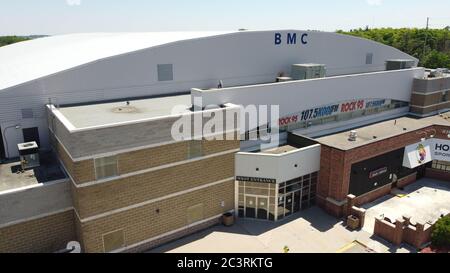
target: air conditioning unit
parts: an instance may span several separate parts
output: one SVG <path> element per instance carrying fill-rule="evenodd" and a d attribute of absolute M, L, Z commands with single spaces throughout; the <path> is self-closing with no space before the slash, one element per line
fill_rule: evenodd
<path fill-rule="evenodd" d="M 40 166 L 39 152 L 39 148 L 37 143 L 35 142 L 27 142 L 29 143 L 24 143 L 18 144 L 18 148 L 20 157 L 21 165 L 23 170 L 35 168 Z"/>
<path fill-rule="evenodd" d="M 430 73 L 430 77 L 435 78 L 443 77 L 445 72 L 445 70 L 441 68 L 437 68 L 437 69 L 431 71 Z"/>
<path fill-rule="evenodd" d="M 313 79 L 320 78 L 324 78 L 326 75 L 326 66 L 322 64 L 315 64 L 309 63 L 311 64 L 293 64 L 291 68 L 291 75 L 292 79 L 297 80 Z"/>
<path fill-rule="evenodd" d="M 357 131 L 354 131 L 354 130 L 350 132 L 349 137 L 349 141 L 356 141 L 357 139 Z"/>

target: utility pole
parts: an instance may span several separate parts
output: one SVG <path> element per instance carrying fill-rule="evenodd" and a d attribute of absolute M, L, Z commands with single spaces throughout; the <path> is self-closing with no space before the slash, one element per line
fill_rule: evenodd
<path fill-rule="evenodd" d="M 423 57 L 425 56 L 427 43 L 428 37 L 429 22 L 430 18 L 428 16 L 427 18 L 426 30 L 425 35 L 425 40 L 423 53 Z"/>

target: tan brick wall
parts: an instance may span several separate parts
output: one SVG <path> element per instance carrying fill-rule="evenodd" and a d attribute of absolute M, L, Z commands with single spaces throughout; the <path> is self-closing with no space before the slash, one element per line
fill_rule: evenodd
<path fill-rule="evenodd" d="M 135 151 L 118 155 L 119 174 L 124 174 L 160 166 L 185 160 L 188 160 L 188 141 L 184 142 L 181 142 Z M 204 156 L 240 148 L 240 141 L 227 141 L 202 141 L 203 149 Z"/>
<path fill-rule="evenodd" d="M 204 220 L 233 209 L 234 205 L 234 180 L 186 194 L 141 207 L 119 213 L 81 224 L 85 252 L 103 252 L 103 248 L 102 235 L 116 230 L 123 229 L 125 234 L 125 241 L 126 245 L 131 245 L 186 226 L 187 224 L 187 217 L 186 212 L 189 207 L 202 203 L 204 204 Z M 225 201 L 225 207 L 221 207 L 221 201 Z M 159 208 L 159 213 L 155 212 Z"/>
<path fill-rule="evenodd" d="M 143 170 L 181 161 L 188 160 L 188 142 L 186 141 L 145 149 L 130 152 L 126 153 L 118 154 L 118 174 L 121 175 Z M 60 143 L 56 142 L 55 148 L 66 169 L 74 180 L 75 184 L 81 184 L 95 181 L 94 159 L 74 162 L 66 152 Z M 204 140 L 202 144 L 203 146 L 203 155 L 205 156 L 240 148 L 240 140 L 231 141 L 221 140 L 208 141 Z"/>
<path fill-rule="evenodd" d="M 431 106 L 424 108 L 417 107 L 413 106 L 410 107 L 410 111 L 413 113 L 417 114 L 424 115 L 432 113 L 437 112 L 440 110 L 446 109 L 450 108 L 450 102 L 446 102 L 448 103 L 442 103 L 437 105 Z"/>
<path fill-rule="evenodd" d="M 232 177 L 234 177 L 234 163 L 235 153 L 225 155 L 202 160 L 169 168 L 159 170 L 139 175 L 81 188 L 73 188 L 75 192 L 73 195 L 75 207 L 81 218 L 84 218 L 105 212 L 143 202 L 193 188 Z"/>
<path fill-rule="evenodd" d="M 201 231 L 210 227 L 221 223 L 222 217 L 218 217 L 203 223 L 191 226 L 185 229 L 183 229 L 177 232 L 151 241 L 123 251 L 123 253 L 135 253 L 146 252 L 152 249 L 162 245 L 197 232 Z"/>
<path fill-rule="evenodd" d="M 205 155 L 209 155 L 219 153 L 225 151 L 237 149 L 240 149 L 240 140 L 218 140 L 214 141 L 203 141 L 203 150 Z"/>
<path fill-rule="evenodd" d="M 442 103 L 442 92 L 438 92 L 440 93 L 435 93 L 426 95 L 418 94 L 413 94 L 411 100 L 411 105 L 420 106 L 425 106 L 437 104 Z"/>
<path fill-rule="evenodd" d="M 177 143 L 171 144 L 152 148 L 135 151 L 118 155 L 119 174 L 123 174 L 137 171 L 155 167 L 167 164 L 185 160 L 187 159 L 188 142 L 179 142 Z"/>
<path fill-rule="evenodd" d="M 0 229 L 0 253 L 42 253 L 54 252 L 65 248 L 68 242 L 76 239 L 74 217 L 74 210 L 69 211 L 21 223 L 6 227 Z"/>
<path fill-rule="evenodd" d="M 95 179 L 94 161 L 92 159 L 90 160 L 81 161 L 77 162 L 73 162 L 60 143 L 56 144 L 57 153 L 67 171 L 74 180 L 75 183 L 80 184 L 86 182 L 94 181 Z"/>

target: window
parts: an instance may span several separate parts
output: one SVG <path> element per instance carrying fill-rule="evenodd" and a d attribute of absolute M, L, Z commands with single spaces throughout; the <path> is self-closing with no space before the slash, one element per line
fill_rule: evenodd
<path fill-rule="evenodd" d="M 26 109 L 21 109 L 22 117 L 24 119 L 30 119 L 34 118 L 34 114 L 33 109 L 28 108 Z"/>
<path fill-rule="evenodd" d="M 199 221 L 203 220 L 203 204 L 199 204 L 188 208 L 187 211 L 187 222 L 188 224 L 192 224 Z"/>
<path fill-rule="evenodd" d="M 447 102 L 448 100 L 448 92 L 443 92 L 442 95 L 442 102 Z"/>
<path fill-rule="evenodd" d="M 124 233 L 123 229 L 112 232 L 103 235 L 103 242 L 104 252 L 106 253 L 123 248 L 125 245 L 124 237 Z"/>
<path fill-rule="evenodd" d="M 373 63 L 373 53 L 367 53 L 366 56 L 366 64 L 369 65 Z"/>
<path fill-rule="evenodd" d="M 23 137 L 24 142 L 31 142 L 35 141 L 40 147 L 40 142 L 39 131 L 38 127 L 34 127 L 32 128 L 28 128 L 22 129 Z"/>
<path fill-rule="evenodd" d="M 247 141 L 251 140 L 250 139 L 250 133 L 251 132 L 247 131 L 246 130 L 244 140 Z"/>
<path fill-rule="evenodd" d="M 158 81 L 172 81 L 173 79 L 173 65 L 171 64 L 159 64 L 157 65 Z"/>
<path fill-rule="evenodd" d="M 433 169 L 445 171 L 450 172 L 450 162 L 440 161 L 433 161 L 432 166 Z"/>
<path fill-rule="evenodd" d="M 107 157 L 99 158 L 95 159 L 95 168 L 96 178 L 97 180 L 101 179 L 106 178 L 117 176 L 118 172 L 117 163 L 117 157 L 115 156 L 109 156 L 111 157 Z"/>
<path fill-rule="evenodd" d="M 204 156 L 203 155 L 203 152 L 202 141 L 192 140 L 194 141 L 190 141 L 188 145 L 188 159 L 191 159 Z"/>

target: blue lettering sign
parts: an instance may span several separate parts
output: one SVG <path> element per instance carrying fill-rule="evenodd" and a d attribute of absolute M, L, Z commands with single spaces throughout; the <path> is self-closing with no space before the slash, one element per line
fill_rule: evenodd
<path fill-rule="evenodd" d="M 301 115 L 301 121 L 305 121 L 313 119 L 321 118 L 330 116 L 338 112 L 339 108 L 339 104 L 335 105 L 334 105 L 316 108 L 303 111 Z"/>
<path fill-rule="evenodd" d="M 287 36 L 287 44 L 296 44 L 297 38 L 297 37 L 296 33 L 288 33 Z"/>
<path fill-rule="evenodd" d="M 306 45 L 308 42 L 307 43 L 306 38 L 308 35 L 309 34 L 305 33 L 301 36 L 301 40 L 302 44 Z"/>
<path fill-rule="evenodd" d="M 275 45 L 280 45 L 282 43 L 281 34 L 279 33 L 275 33 Z"/>
<path fill-rule="evenodd" d="M 377 101 L 373 101 L 367 102 L 366 107 L 367 108 L 375 108 L 383 106 L 386 102 L 386 100 L 379 100 Z"/>
<path fill-rule="evenodd" d="M 284 42 L 288 45 L 296 45 L 297 43 L 297 33 L 287 33 L 286 36 L 286 42 Z M 275 33 L 275 45 L 281 45 L 283 42 L 283 38 L 281 33 Z M 302 34 L 300 39 L 302 44 L 304 45 L 308 44 L 307 38 L 309 34 L 305 33 L 303 34 Z"/>

